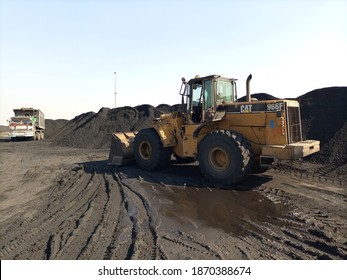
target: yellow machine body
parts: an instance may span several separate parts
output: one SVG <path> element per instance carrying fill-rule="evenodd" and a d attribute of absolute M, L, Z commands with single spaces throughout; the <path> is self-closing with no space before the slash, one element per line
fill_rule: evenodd
<path fill-rule="evenodd" d="M 236 79 L 228 79 L 215 75 L 201 78 L 199 77 L 191 80 L 187 83 L 182 79 L 185 88 L 182 94 L 182 107 L 185 106 L 185 110 L 162 115 L 160 118 L 153 120 L 152 128 L 159 137 L 163 148 L 170 148 L 173 154 L 179 158 L 189 158 L 199 160 L 199 153 L 203 153 L 201 143 L 208 135 L 217 132 L 224 133 L 225 131 L 235 139 L 239 134 L 247 145 L 247 149 L 252 156 L 252 161 L 263 167 L 272 167 L 277 160 L 295 160 L 309 155 L 318 152 L 321 144 L 316 140 L 303 140 L 299 103 L 294 100 L 269 100 L 259 101 L 250 98 L 249 91 L 247 95 L 247 101 L 237 103 L 236 96 Z M 133 150 L 133 145 L 137 132 L 113 133 L 110 155 L 110 162 L 117 165 L 124 164 L 132 158 Z M 217 151 L 215 155 L 210 151 L 212 161 L 216 158 L 216 169 L 223 169 L 223 163 L 218 167 L 218 161 L 231 160 L 230 156 L 222 151 Z M 184 96 L 187 100 L 183 102 Z"/>
<path fill-rule="evenodd" d="M 193 134 L 202 124 L 191 123 L 184 124 L 184 117 L 176 114 L 170 114 L 153 124 L 153 128 L 157 131 L 162 141 L 164 147 L 172 147 L 174 153 L 180 157 L 197 157 L 197 146 L 205 136 L 211 132 L 218 130 L 232 130 L 239 133 L 250 142 L 252 153 L 257 156 L 272 156 L 281 160 L 293 160 L 298 159 L 319 151 L 319 141 L 315 140 L 302 140 L 300 135 L 299 141 L 291 141 L 288 137 L 288 121 L 286 118 L 285 111 L 258 111 L 254 112 L 250 111 L 245 112 L 241 110 L 246 106 L 250 108 L 259 105 L 266 105 L 281 104 L 290 106 L 299 109 L 299 105 L 297 101 L 287 100 L 278 100 L 274 101 L 264 101 L 242 102 L 233 105 L 235 110 L 240 109 L 241 113 L 226 112 L 222 119 L 204 124 L 197 136 Z"/>

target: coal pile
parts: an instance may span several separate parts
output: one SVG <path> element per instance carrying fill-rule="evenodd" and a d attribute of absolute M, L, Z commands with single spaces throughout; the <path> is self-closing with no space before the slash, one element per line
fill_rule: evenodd
<path fill-rule="evenodd" d="M 347 164 L 347 122 L 345 122 L 342 128 L 336 133 L 332 139 L 322 146 L 321 152 L 313 156 L 311 160 L 314 162 L 325 164 L 329 164 L 333 166 L 341 166 Z"/>
<path fill-rule="evenodd" d="M 314 90 L 299 97 L 298 100 L 301 106 L 301 113 L 303 129 L 303 135 L 305 139 L 315 139 L 321 141 L 321 152 L 312 156 L 310 161 L 326 164 L 340 165 L 347 164 L 347 108 L 347 87 L 331 87 Z"/>
<path fill-rule="evenodd" d="M 101 108 L 98 113 L 90 112 L 82 114 L 69 121 L 62 127 L 53 133 L 54 127 L 60 125 L 53 122 L 46 123 L 47 128 L 50 132 L 49 135 L 55 145 L 66 146 L 81 148 L 89 148 L 93 149 L 104 148 L 109 148 L 112 132 L 127 131 L 136 131 L 150 126 L 152 119 L 160 116 L 161 114 L 169 112 L 171 110 L 171 106 L 163 104 L 156 107 L 147 104 L 134 107 L 122 107 L 113 109 L 107 108 Z"/>
<path fill-rule="evenodd" d="M 63 119 L 54 120 L 50 119 L 46 119 L 45 122 L 45 138 L 50 139 L 54 139 L 54 138 L 59 131 L 59 130 L 63 128 L 67 125 L 68 121 L 69 120 Z"/>
<path fill-rule="evenodd" d="M 301 114 L 304 136 L 310 139 L 319 139 L 323 145 L 332 139 L 335 135 L 343 126 L 347 119 L 347 87 L 333 87 L 329 88 L 324 88 L 315 90 L 305 94 L 297 98 L 301 107 Z"/>
<path fill-rule="evenodd" d="M 276 100 L 280 99 L 272 95 L 265 93 L 254 93 L 256 94 L 251 94 L 251 98 L 254 98 L 260 101 L 265 100 Z M 238 102 L 246 102 L 246 96 L 244 96 L 240 98 L 239 97 Z"/>

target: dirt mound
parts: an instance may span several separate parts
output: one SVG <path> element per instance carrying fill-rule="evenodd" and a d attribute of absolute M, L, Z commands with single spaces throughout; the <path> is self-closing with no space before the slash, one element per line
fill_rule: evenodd
<path fill-rule="evenodd" d="M 173 106 L 171 106 L 167 104 L 161 104 L 157 106 L 156 109 L 164 113 L 168 113 L 172 111 Z"/>
<path fill-rule="evenodd" d="M 316 154 L 312 157 L 312 161 L 315 161 L 324 164 L 329 164 L 337 166 L 341 166 L 347 164 L 347 120 L 340 130 L 336 133 L 334 137 L 322 147 L 320 153 Z"/>
<path fill-rule="evenodd" d="M 278 98 L 266 93 L 254 93 L 256 94 L 251 94 L 251 98 L 255 98 L 260 101 L 263 100 L 276 100 L 280 99 Z M 240 98 L 237 100 L 240 102 L 246 102 L 246 96 L 244 96 Z"/>
<path fill-rule="evenodd" d="M 55 133 L 53 141 L 57 145 L 81 148 L 109 148 L 111 137 L 111 132 L 126 131 L 136 131 L 150 126 L 152 119 L 160 116 L 161 114 L 169 112 L 171 110 L 171 106 L 163 104 L 156 107 L 146 104 L 133 107 L 135 108 L 127 106 L 113 109 L 107 108 L 101 108 L 98 113 L 90 112 L 78 116 L 66 123 L 66 125 Z"/>
<path fill-rule="evenodd" d="M 304 138 L 311 139 L 316 139 L 320 140 L 322 145 L 331 140 L 334 136 L 342 127 L 347 120 L 347 87 L 332 87 L 328 88 L 324 88 L 315 90 L 305 94 L 296 99 L 300 102 L 303 131 Z"/>
<path fill-rule="evenodd" d="M 339 165 L 339 166 L 346 163 L 346 141 L 347 137 L 346 133 L 347 111 L 347 87 L 329 87 L 315 90 L 305 94 L 296 99 L 300 102 L 303 133 L 304 139 L 315 139 L 321 141 L 321 152 L 315 155 L 310 158 L 311 161 L 329 164 Z"/>
<path fill-rule="evenodd" d="M 69 120 L 62 119 L 54 120 L 50 119 L 46 119 L 45 122 L 45 138 L 50 139 L 54 138 L 56 133 L 65 126 L 67 125 L 68 121 Z"/>

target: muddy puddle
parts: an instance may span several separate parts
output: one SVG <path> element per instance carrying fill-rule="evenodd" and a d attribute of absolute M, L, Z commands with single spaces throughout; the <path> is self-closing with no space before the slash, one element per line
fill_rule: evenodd
<path fill-rule="evenodd" d="M 169 219 L 175 224 L 190 228 L 192 230 L 208 227 L 223 231 L 236 236 L 252 234 L 255 233 L 272 239 L 271 235 L 267 236 L 268 232 L 276 232 L 283 227 L 292 226 L 286 222 L 290 220 L 290 207 L 286 202 L 280 201 L 273 201 L 268 198 L 258 190 L 260 186 L 272 181 L 272 177 L 261 175 L 251 175 L 244 181 L 240 187 L 244 191 L 233 189 L 224 189 L 211 186 L 202 179 L 200 174 L 195 166 L 187 166 L 183 168 L 175 167 L 174 172 L 169 173 L 157 179 L 153 179 L 149 174 L 135 168 L 130 168 L 126 169 L 127 184 L 131 185 L 136 189 L 141 186 L 142 190 L 146 192 L 146 197 L 150 198 L 152 206 L 164 220 Z M 129 178 L 137 178 L 142 177 L 141 183 Z"/>
<path fill-rule="evenodd" d="M 284 225 L 284 221 L 290 211 L 288 205 L 270 200 L 256 190 L 244 191 L 229 190 L 209 188 L 167 186 L 165 187 L 156 188 L 157 195 L 156 195 L 159 206 L 158 210 L 159 214 L 166 218 L 171 219 L 182 225 L 189 225 L 197 229 L 201 227 L 211 227 L 222 230 L 227 233 L 237 236 L 244 235 L 254 232 L 261 231 L 262 226 L 269 227 L 279 228 Z M 260 234 L 264 235 L 264 231 Z"/>

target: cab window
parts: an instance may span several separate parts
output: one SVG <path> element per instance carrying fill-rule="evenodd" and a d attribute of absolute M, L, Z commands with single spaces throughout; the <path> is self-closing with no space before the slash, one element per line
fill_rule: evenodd
<path fill-rule="evenodd" d="M 192 104 L 190 109 L 192 114 L 191 116 L 192 120 L 196 123 L 200 122 L 202 117 L 202 84 L 200 83 L 196 83 L 192 85 L 192 98 L 191 96 Z"/>
<path fill-rule="evenodd" d="M 233 89 L 234 89 L 233 85 L 231 82 L 231 81 L 218 80 L 217 83 L 217 93 L 216 97 L 217 99 L 217 103 L 227 102 L 231 102 L 234 101 L 233 95 L 234 91 Z"/>
<path fill-rule="evenodd" d="M 204 98 L 205 102 L 204 106 L 204 110 L 206 110 L 210 107 L 213 107 L 213 95 L 212 80 L 205 80 L 204 83 Z"/>
<path fill-rule="evenodd" d="M 198 106 L 201 101 L 201 99 L 202 85 L 200 84 L 193 84 L 192 100 L 193 106 Z"/>

